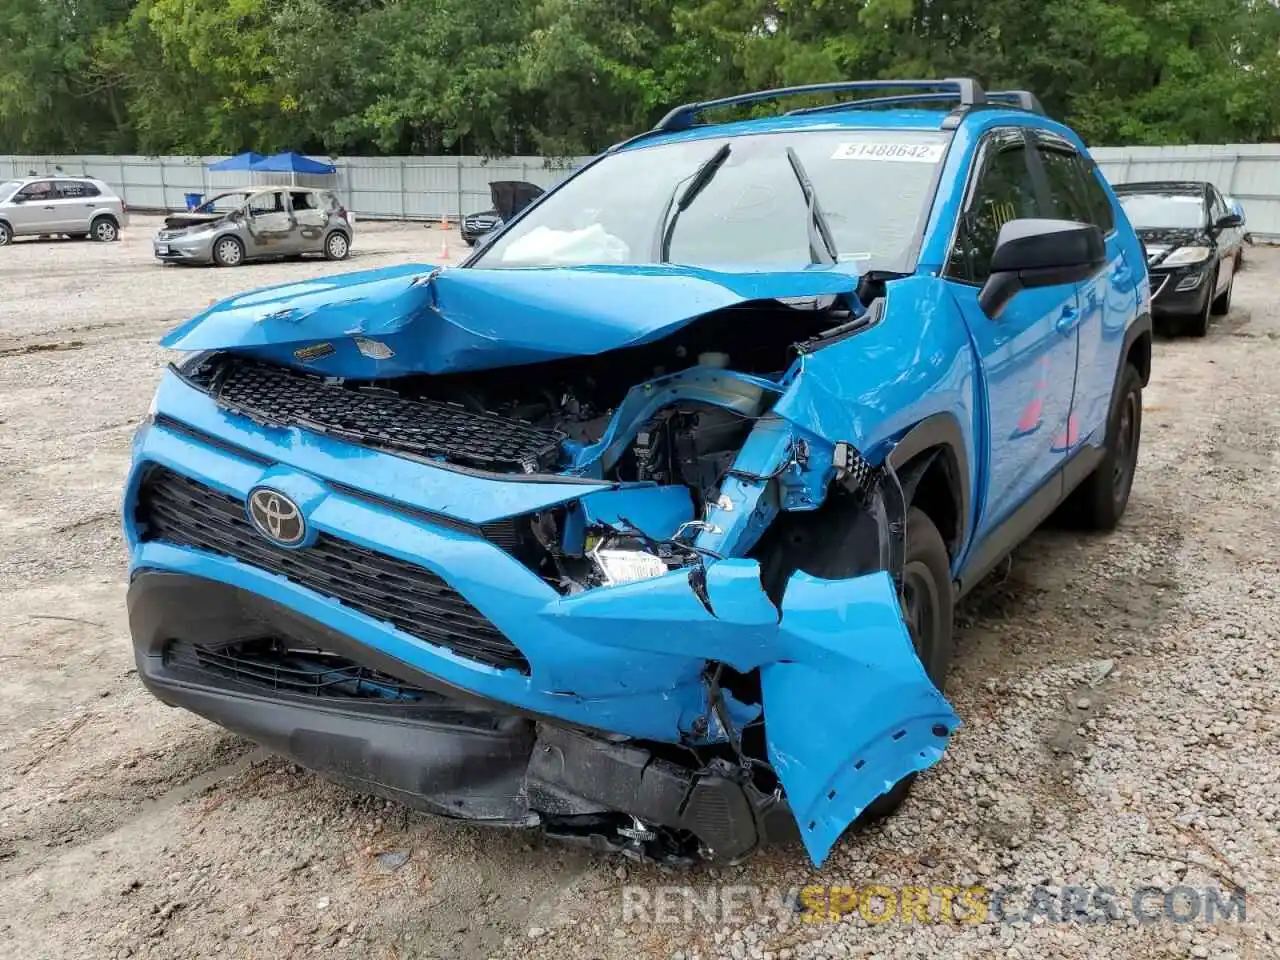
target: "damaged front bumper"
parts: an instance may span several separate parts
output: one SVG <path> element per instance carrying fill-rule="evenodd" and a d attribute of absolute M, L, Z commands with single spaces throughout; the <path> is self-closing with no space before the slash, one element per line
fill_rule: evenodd
<path fill-rule="evenodd" d="M 768 839 L 795 835 L 788 811 L 723 764 L 699 774 L 633 742 L 527 714 L 460 689 L 249 591 L 183 574 L 143 572 L 134 579 L 128 596 L 138 670 L 144 683 L 160 700 L 195 712 L 352 789 L 383 796 L 433 814 L 509 827 L 539 827 L 558 836 L 661 861 L 741 857 Z M 263 658 L 235 657 L 225 651 L 264 631 L 289 638 L 292 645 L 328 651 L 323 668 L 302 669 L 298 663 L 268 671 Z M 397 698 L 361 697 L 334 689 L 334 679 L 358 673 L 370 684 L 395 676 Z M 327 696 L 319 697 L 306 687 L 318 677 L 328 681 Z"/>
<path fill-rule="evenodd" d="M 339 780 L 445 815 L 546 829 L 661 859 L 741 857 L 790 821 L 816 864 L 870 803 L 904 777 L 936 762 L 959 721 L 921 666 L 901 617 L 893 557 L 902 526 L 881 523 L 886 560 L 876 572 L 834 581 L 794 573 L 776 590 L 766 589 L 759 563 L 742 555 L 778 509 L 803 508 L 819 496 L 836 459 L 832 447 L 780 420 L 760 419 L 702 526 L 703 559 L 645 579 L 565 593 L 521 563 L 491 529 L 504 518 L 572 503 L 604 521 L 637 525 L 677 523 L 683 515 L 666 510 L 675 487 L 613 483 L 587 477 L 498 479 L 411 460 L 299 429 L 282 436 L 224 409 L 171 372 L 157 395 L 158 410 L 182 409 L 182 423 L 163 416 L 138 432 L 124 505 L 131 555 L 130 621 L 140 674 L 160 699 L 192 710 Z M 260 486 L 286 494 L 306 518 L 309 549 L 269 547 L 247 525 L 244 505 Z M 431 633 L 416 632 L 413 611 L 426 610 L 436 621 Z M 346 581 L 375 584 L 352 594 Z M 162 490 L 163 470 L 179 478 Z"/>
<path fill-rule="evenodd" d="M 695 600 L 690 606 L 666 577 L 649 605 L 624 601 L 602 618 L 588 614 L 580 621 L 624 633 L 641 649 L 639 637 L 679 628 L 717 645 L 732 633 L 756 634 L 751 642 L 785 658 L 761 670 L 768 758 L 778 784 L 769 792 L 744 764 L 716 757 L 695 768 L 654 743 L 648 745 L 482 698 L 256 593 L 196 575 L 142 570 L 132 580 L 128 602 L 138 673 L 160 700 L 199 714 L 334 780 L 435 814 L 508 826 L 540 827 L 556 835 L 657 860 L 738 859 L 768 840 L 799 836 L 817 864 L 869 802 L 903 777 L 936 762 L 958 720 L 922 672 L 914 676 L 910 646 L 894 641 L 893 592 L 884 575 L 828 584 L 799 574 L 779 624 L 742 578 L 751 571 L 739 568 L 709 579 L 709 594 L 725 613 L 722 621 Z M 254 645 L 267 640 L 326 655 L 318 664 L 255 653 Z M 735 702 L 728 712 L 710 711 L 711 725 L 733 726 L 750 708 Z M 358 683 L 393 690 L 394 696 L 361 696 Z M 630 606 L 636 615 L 628 624 L 620 613 Z"/>

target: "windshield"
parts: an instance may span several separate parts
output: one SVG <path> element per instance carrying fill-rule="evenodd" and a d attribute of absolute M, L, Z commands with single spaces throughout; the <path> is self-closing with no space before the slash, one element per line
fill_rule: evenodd
<path fill-rule="evenodd" d="M 195 212 L 202 213 L 229 213 L 241 207 L 249 195 L 245 190 L 217 195 L 197 207 Z"/>
<path fill-rule="evenodd" d="M 947 134 L 901 130 L 780 132 L 682 141 L 625 150 L 605 158 L 558 189 L 482 252 L 474 265 L 485 268 L 538 267 L 583 264 L 644 264 L 662 261 L 701 266 L 760 263 L 809 264 L 813 259 L 808 204 L 787 150 L 792 147 L 810 181 L 841 261 L 863 272 L 874 270 L 909 272 L 914 266 L 915 242 L 931 200 L 937 169 L 945 153 Z M 702 189 L 684 193 L 701 169 Z M 664 225 L 671 233 L 664 245 Z"/>
<path fill-rule="evenodd" d="M 0 182 L 0 200 L 6 200 L 20 185 L 20 181 L 10 181 Z"/>
<path fill-rule="evenodd" d="M 1120 203 L 1130 221 L 1136 229 L 1195 229 L 1205 227 L 1207 219 L 1203 199 L 1198 195 L 1159 193 L 1121 193 L 1117 194 Z"/>

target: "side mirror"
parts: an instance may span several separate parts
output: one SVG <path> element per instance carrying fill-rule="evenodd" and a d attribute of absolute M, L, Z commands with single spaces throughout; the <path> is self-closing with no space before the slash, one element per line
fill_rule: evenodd
<path fill-rule="evenodd" d="M 1080 283 L 1096 274 L 1106 262 L 1105 241 L 1097 226 L 1072 221 L 1028 218 L 1009 221 L 1001 228 L 991 262 L 989 277 L 979 293 L 979 305 L 992 320 L 996 319 L 1016 293 L 1025 289 Z"/>
<path fill-rule="evenodd" d="M 1219 219 L 1214 225 L 1213 230 L 1219 231 L 1231 228 L 1242 226 L 1244 222 L 1243 218 L 1239 215 L 1234 213 L 1230 213 Z"/>
<path fill-rule="evenodd" d="M 19 194 L 15 194 L 11 199 L 12 203 L 19 204 L 26 203 L 27 197 Z"/>

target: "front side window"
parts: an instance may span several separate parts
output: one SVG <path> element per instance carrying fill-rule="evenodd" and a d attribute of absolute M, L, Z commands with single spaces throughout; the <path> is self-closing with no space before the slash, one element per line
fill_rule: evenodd
<path fill-rule="evenodd" d="M 314 197 L 310 192 L 302 191 L 294 191 L 290 193 L 290 200 L 292 208 L 295 212 L 317 209 Z"/>
<path fill-rule="evenodd" d="M 51 199 L 55 196 L 53 181 L 37 181 L 29 184 L 17 193 L 17 197 L 27 201 Z"/>
<path fill-rule="evenodd" d="M 248 193 L 244 191 L 233 191 L 217 195 L 200 205 L 195 212 L 200 213 L 209 213 L 228 214 L 242 207 L 248 197 Z"/>
<path fill-rule="evenodd" d="M 787 152 L 790 147 L 810 180 L 834 241 L 838 261 L 859 270 L 912 271 L 919 234 L 932 200 L 938 169 L 945 155 L 949 133 L 906 130 L 799 130 L 677 141 L 626 149 L 604 158 L 556 190 L 486 248 L 473 265 L 482 268 L 542 267 L 581 264 L 649 264 L 662 261 L 688 265 L 791 264 L 802 266 L 812 261 L 805 196 Z M 682 195 L 698 170 L 727 148 L 700 191 L 678 213 L 674 201 Z M 665 257 L 660 239 L 673 216 L 675 220 Z"/>
<path fill-rule="evenodd" d="M 269 193 L 260 194 L 253 197 L 249 205 L 249 212 L 251 216 L 285 212 L 283 193 L 278 191 Z"/>
<path fill-rule="evenodd" d="M 1153 192 L 1123 192 L 1118 194 L 1120 203 L 1128 218 L 1136 229 L 1200 229 L 1206 226 L 1207 212 L 1203 196 L 1198 194 L 1151 191 Z"/>
<path fill-rule="evenodd" d="M 949 276 L 977 283 L 983 283 L 989 275 L 991 261 L 1001 228 L 1012 219 L 1045 217 L 1037 200 L 1035 188 L 1030 172 L 1027 149 L 1021 137 L 1004 136 L 989 142 L 985 150 L 982 170 L 960 223 L 948 271 Z"/>
<path fill-rule="evenodd" d="M 1225 203 L 1215 189 L 1212 193 L 1212 201 L 1211 205 L 1212 217 L 1212 222 L 1216 223 L 1227 215 L 1227 209 Z"/>

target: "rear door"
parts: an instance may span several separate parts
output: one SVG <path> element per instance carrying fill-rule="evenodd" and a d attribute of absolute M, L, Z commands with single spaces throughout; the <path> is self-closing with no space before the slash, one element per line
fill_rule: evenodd
<path fill-rule="evenodd" d="M 305 190 L 291 190 L 289 194 L 290 207 L 296 224 L 297 240 L 297 253 L 322 252 L 325 229 L 329 217 L 319 193 Z"/>
<path fill-rule="evenodd" d="M 60 180 L 56 182 L 58 198 L 54 204 L 60 208 L 59 215 L 67 232 L 76 233 L 88 233 L 93 213 L 98 208 L 99 198 L 99 189 L 88 181 Z"/>
<path fill-rule="evenodd" d="M 1105 442 L 1111 398 L 1125 332 L 1137 309 L 1137 274 L 1126 262 L 1110 202 L 1098 181 L 1096 170 L 1067 140 L 1047 131 L 1037 131 L 1035 138 L 1046 194 L 1046 204 L 1050 217 L 1097 225 L 1105 238 L 1107 262 L 1101 271 L 1079 286 L 1079 311 L 1077 317 L 1078 353 L 1075 389 L 1067 428 L 1056 446 L 1069 454 L 1085 444 L 1101 447 Z"/>
<path fill-rule="evenodd" d="M 1011 127 L 989 130 L 980 145 L 946 273 L 979 357 L 988 428 L 984 454 L 987 482 L 984 502 L 980 502 L 975 545 L 1049 483 L 1062 483 L 1056 473 L 1066 459 L 1059 441 L 1066 435 L 1076 372 L 1076 328 L 1080 311 L 1076 285 L 1069 284 L 1019 291 L 996 320 L 987 316 L 978 304 L 978 293 L 989 274 L 989 265 L 1001 227 L 1012 219 L 1047 217 L 1023 129 Z M 1034 525 L 1057 503 L 1056 491 L 1051 489 L 1042 514 L 1026 521 Z"/>

